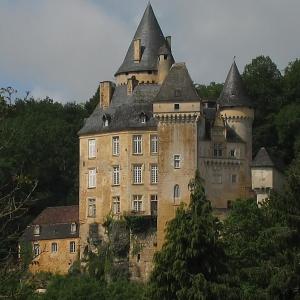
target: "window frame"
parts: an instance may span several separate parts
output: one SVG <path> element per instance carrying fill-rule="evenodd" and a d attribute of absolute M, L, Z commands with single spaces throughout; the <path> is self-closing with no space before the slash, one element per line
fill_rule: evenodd
<path fill-rule="evenodd" d="M 116 165 L 111 168 L 113 168 L 112 173 L 112 184 L 113 186 L 117 186 L 120 185 L 120 165 Z"/>
<path fill-rule="evenodd" d="M 132 154 L 135 155 L 142 155 L 143 153 L 143 139 L 142 135 L 140 135 L 136 134 L 138 135 L 133 135 L 132 138 Z"/>
<path fill-rule="evenodd" d="M 40 244 L 38 242 L 34 242 L 36 243 L 33 243 L 33 253 L 34 257 L 38 257 L 41 253 L 40 248 Z"/>
<path fill-rule="evenodd" d="M 132 210 L 137 213 L 139 212 L 143 212 L 144 205 L 143 204 L 143 195 L 138 194 L 137 196 L 137 194 L 132 196 Z"/>
<path fill-rule="evenodd" d="M 224 147 L 222 143 L 214 143 L 213 146 L 213 157 L 216 158 L 221 158 L 223 157 L 223 153 Z"/>
<path fill-rule="evenodd" d="M 238 182 L 238 178 L 237 174 L 231 174 L 230 179 L 231 177 L 231 184 L 237 184 Z"/>
<path fill-rule="evenodd" d="M 39 236 L 41 231 L 41 229 L 40 225 L 36 224 L 35 226 L 34 224 L 33 231 L 33 235 L 35 236 Z"/>
<path fill-rule="evenodd" d="M 72 222 L 70 226 L 70 230 L 71 234 L 75 234 L 77 231 L 77 224 L 74 222 Z"/>
<path fill-rule="evenodd" d="M 120 154 L 120 137 L 118 136 L 113 136 L 112 139 L 112 155 L 115 156 L 119 156 Z"/>
<path fill-rule="evenodd" d="M 133 164 L 132 173 L 133 171 L 132 176 L 132 181 L 134 185 L 143 184 L 143 164 Z"/>
<path fill-rule="evenodd" d="M 121 205 L 120 196 L 113 196 L 112 199 L 112 211 L 113 215 L 119 215 L 121 212 Z"/>
<path fill-rule="evenodd" d="M 70 241 L 69 248 L 69 252 L 73 254 L 76 253 L 76 242 L 74 241 Z"/>
<path fill-rule="evenodd" d="M 52 242 L 51 245 L 51 253 L 57 253 L 58 251 L 58 246 L 57 242 Z"/>
<path fill-rule="evenodd" d="M 180 169 L 181 167 L 181 155 L 179 154 L 174 154 L 173 157 L 173 161 L 174 169 Z"/>
<path fill-rule="evenodd" d="M 179 184 L 175 184 L 173 188 L 173 197 L 174 201 L 178 199 L 180 199 L 180 188 Z"/>
<path fill-rule="evenodd" d="M 88 169 L 88 189 L 91 189 L 96 188 L 97 182 L 97 169 L 95 168 L 92 168 Z M 94 179 L 94 180 L 91 179 L 93 175 Z"/>
<path fill-rule="evenodd" d="M 158 135 L 154 134 L 152 135 L 150 135 L 150 154 L 153 155 L 157 155 L 159 150 L 159 142 Z"/>
<path fill-rule="evenodd" d="M 150 164 L 150 184 L 158 184 L 158 164 Z"/>
<path fill-rule="evenodd" d="M 96 217 L 97 209 L 96 202 L 96 198 L 88 198 L 87 201 L 88 199 L 87 212 L 87 217 L 91 218 L 95 218 Z M 92 202 L 94 203 L 91 203 Z"/>
<path fill-rule="evenodd" d="M 150 212 L 151 216 L 157 216 L 158 206 L 158 195 L 156 194 L 151 194 L 150 197 Z M 152 204 L 155 204 L 155 209 L 153 209 Z"/>
<path fill-rule="evenodd" d="M 88 159 L 95 159 L 96 157 L 97 150 L 96 149 L 96 139 L 88 139 Z M 94 144 L 91 143 L 93 142 Z"/>

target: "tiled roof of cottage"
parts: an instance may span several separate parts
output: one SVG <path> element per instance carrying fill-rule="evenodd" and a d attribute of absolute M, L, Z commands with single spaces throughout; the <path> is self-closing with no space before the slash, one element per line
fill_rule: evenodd
<path fill-rule="evenodd" d="M 185 63 L 177 63 L 173 64 L 156 97 L 155 96 L 155 101 L 159 102 L 170 101 L 174 102 L 189 101 L 200 101 L 200 98 L 195 88 L 192 80 L 186 67 Z"/>
<path fill-rule="evenodd" d="M 217 101 L 221 108 L 222 107 L 232 107 L 241 106 L 252 107 L 253 105 L 252 101 L 250 99 L 247 95 L 244 86 L 241 76 L 235 62 L 233 62 L 226 79 L 223 89 Z"/>
<path fill-rule="evenodd" d="M 48 207 L 42 211 L 39 215 L 32 223 L 34 225 L 50 224 L 67 223 L 78 222 L 79 220 L 79 209 L 78 205 L 73 205 L 75 206 L 66 206 Z"/>
<path fill-rule="evenodd" d="M 172 56 L 171 50 L 168 45 L 156 18 L 152 8 L 151 4 L 149 3 L 146 9 L 142 18 L 122 64 L 118 70 L 115 75 L 128 72 L 145 71 L 156 71 L 157 69 L 158 56 L 162 50 L 165 54 L 169 54 Z M 140 62 L 136 63 L 134 60 L 134 40 L 139 39 L 141 40 L 142 54 Z M 173 56 L 172 59 L 174 61 Z"/>
<path fill-rule="evenodd" d="M 75 238 L 79 237 L 79 206 L 62 206 L 58 207 L 49 207 L 42 211 L 38 217 L 26 228 L 23 234 L 20 239 L 20 241 L 28 241 L 49 240 L 54 239 Z M 40 235 L 34 235 L 34 228 L 38 225 L 40 229 Z M 71 224 L 76 222 L 76 231 L 71 233 Z"/>

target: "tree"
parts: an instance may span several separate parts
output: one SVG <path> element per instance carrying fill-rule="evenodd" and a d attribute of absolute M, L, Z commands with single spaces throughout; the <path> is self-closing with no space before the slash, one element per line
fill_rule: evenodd
<path fill-rule="evenodd" d="M 223 87 L 223 84 L 212 82 L 209 85 L 197 84 L 195 86 L 199 95 L 202 99 L 210 99 L 215 100 L 219 97 Z"/>
<path fill-rule="evenodd" d="M 286 68 L 284 74 L 284 82 L 283 80 L 284 86 L 284 93 L 286 98 L 289 103 L 300 103 L 300 59 L 296 59 L 295 61 L 289 63 L 289 64 Z"/>
<path fill-rule="evenodd" d="M 219 235 L 221 223 L 212 214 L 212 210 L 210 202 L 206 199 L 201 179 L 197 171 L 195 179 L 191 186 L 193 190 L 191 194 L 190 204 L 186 209 L 182 206 L 177 210 L 175 218 L 169 222 L 166 232 L 166 240 L 161 251 L 156 254 L 154 260 L 154 269 L 150 279 L 150 299 L 218 299 L 226 288 L 218 283 L 219 275 L 225 271 L 225 257 Z"/>

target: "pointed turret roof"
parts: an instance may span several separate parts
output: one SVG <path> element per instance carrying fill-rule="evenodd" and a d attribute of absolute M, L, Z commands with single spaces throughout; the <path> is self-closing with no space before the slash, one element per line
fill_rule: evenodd
<path fill-rule="evenodd" d="M 117 71 L 115 75 L 122 73 L 138 71 L 153 71 L 157 70 L 157 66 L 159 51 L 160 47 L 167 47 L 168 54 L 172 55 L 170 49 L 159 25 L 152 8 L 151 4 L 149 2 L 142 18 L 132 41 L 130 45 L 124 60 L 118 71 Z M 139 63 L 134 62 L 134 40 L 139 39 L 141 40 L 142 53 L 142 57 Z"/>
<path fill-rule="evenodd" d="M 173 101 L 177 102 L 184 101 L 200 101 L 200 98 L 193 84 L 193 82 L 186 67 L 185 63 L 176 63 L 172 65 L 172 66 L 156 97 L 154 100 L 158 102 L 163 101 Z"/>
<path fill-rule="evenodd" d="M 256 167 L 275 167 L 275 164 L 271 158 L 265 147 L 262 147 L 258 152 L 253 161 L 251 165 L 251 166 Z"/>
<path fill-rule="evenodd" d="M 234 61 L 230 69 L 225 82 L 224 85 L 223 89 L 218 100 L 218 104 L 222 107 L 227 107 L 242 106 L 251 107 L 253 106 L 252 102 L 246 93 L 242 79 L 236 64 L 235 61 Z"/>

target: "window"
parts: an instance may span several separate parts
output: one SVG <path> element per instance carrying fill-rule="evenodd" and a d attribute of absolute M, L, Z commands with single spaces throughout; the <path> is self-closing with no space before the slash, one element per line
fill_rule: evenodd
<path fill-rule="evenodd" d="M 217 184 L 221 184 L 222 182 L 222 175 L 218 174 L 214 174 L 213 177 L 213 183 Z"/>
<path fill-rule="evenodd" d="M 88 217 L 96 217 L 96 199 L 88 199 Z"/>
<path fill-rule="evenodd" d="M 236 174 L 232 174 L 231 177 L 231 183 L 233 184 L 237 183 L 237 175 Z"/>
<path fill-rule="evenodd" d="M 232 158 L 236 157 L 236 153 L 235 149 L 231 149 L 230 152 L 230 157 Z"/>
<path fill-rule="evenodd" d="M 180 107 L 179 104 L 174 104 L 174 110 L 179 110 Z"/>
<path fill-rule="evenodd" d="M 133 195 L 133 200 L 132 207 L 135 212 L 141 212 L 143 207 L 142 195 Z"/>
<path fill-rule="evenodd" d="M 229 200 L 227 202 L 227 208 L 230 209 L 232 208 L 232 202 L 233 201 Z"/>
<path fill-rule="evenodd" d="M 77 228 L 76 223 L 71 223 L 71 233 L 74 233 L 72 234 L 76 233 Z"/>
<path fill-rule="evenodd" d="M 34 243 L 33 248 L 34 257 L 41 255 L 40 254 L 40 245 L 38 243 Z"/>
<path fill-rule="evenodd" d="M 92 168 L 94 169 L 89 169 L 88 172 L 88 188 L 95 188 L 96 186 L 96 168 Z"/>
<path fill-rule="evenodd" d="M 141 123 L 145 124 L 147 120 L 147 117 L 145 113 L 141 113 L 140 116 Z"/>
<path fill-rule="evenodd" d="M 177 184 L 174 186 L 173 195 L 174 200 L 180 197 L 180 188 L 178 184 Z"/>
<path fill-rule="evenodd" d="M 150 138 L 150 150 L 151 154 L 157 154 L 158 152 L 158 136 L 156 135 L 151 135 Z"/>
<path fill-rule="evenodd" d="M 33 228 L 34 234 L 35 235 L 40 235 L 40 226 L 38 225 L 34 225 L 34 230 Z"/>
<path fill-rule="evenodd" d="M 150 206 L 151 216 L 157 216 L 157 205 L 158 203 L 157 201 L 158 197 L 157 199 L 157 194 L 154 194 L 150 196 Z"/>
<path fill-rule="evenodd" d="M 151 172 L 150 177 L 151 184 L 157 184 L 158 182 L 158 168 L 157 164 L 152 164 L 150 167 Z"/>
<path fill-rule="evenodd" d="M 135 165 L 133 165 L 133 183 L 136 184 L 141 184 L 143 182 L 142 173 L 142 169 L 143 165 L 139 164 Z"/>
<path fill-rule="evenodd" d="M 112 138 L 112 153 L 114 156 L 118 156 L 120 153 L 120 147 L 119 136 L 116 136 Z"/>
<path fill-rule="evenodd" d="M 95 158 L 96 156 L 96 141 L 95 139 L 91 139 L 89 140 L 88 141 L 88 158 Z"/>
<path fill-rule="evenodd" d="M 134 135 L 133 138 L 133 154 L 142 154 L 142 136 L 140 135 Z"/>
<path fill-rule="evenodd" d="M 120 183 L 120 167 L 119 165 L 117 166 L 113 166 L 113 175 L 112 177 L 113 185 L 119 185 Z"/>
<path fill-rule="evenodd" d="M 75 241 L 71 241 L 70 244 L 70 253 L 75 253 L 76 251 L 76 246 Z"/>
<path fill-rule="evenodd" d="M 222 144 L 214 144 L 214 146 L 213 153 L 214 157 L 222 157 L 223 152 L 223 148 Z"/>
<path fill-rule="evenodd" d="M 114 196 L 112 199 L 112 210 L 114 215 L 119 214 L 120 214 L 120 197 L 118 196 Z"/>
<path fill-rule="evenodd" d="M 180 161 L 181 163 L 180 155 L 176 155 L 178 154 L 174 155 L 174 168 L 176 168 L 176 169 L 180 168 Z"/>
<path fill-rule="evenodd" d="M 58 251 L 58 247 L 57 243 L 52 243 L 51 246 L 51 252 L 53 253 L 57 253 Z"/>

